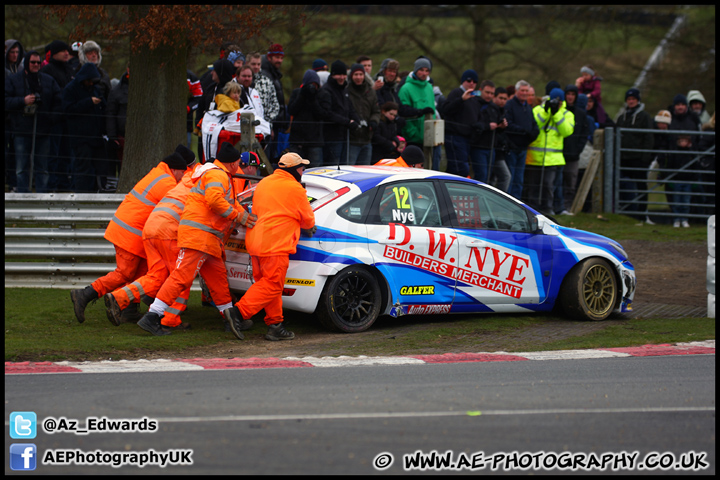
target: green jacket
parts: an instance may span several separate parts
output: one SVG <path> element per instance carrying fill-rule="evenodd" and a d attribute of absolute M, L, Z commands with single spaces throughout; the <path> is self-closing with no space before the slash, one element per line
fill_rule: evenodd
<path fill-rule="evenodd" d="M 435 108 L 435 99 L 432 85 L 427 81 L 420 81 L 411 74 L 406 77 L 405 82 L 398 92 L 398 97 L 401 103 L 414 108 L 421 109 L 428 107 Z M 407 119 L 406 124 L 403 130 L 403 135 L 406 139 L 408 143 L 423 144 L 424 134 L 424 115 L 416 119 Z"/>
<path fill-rule="evenodd" d="M 540 132 L 537 138 L 527 147 L 526 165 L 543 166 L 558 166 L 565 165 L 565 160 L 563 154 L 564 138 L 569 136 L 573 133 L 575 121 L 574 114 L 566 109 L 565 101 L 561 105 L 556 115 L 551 115 L 550 111 L 546 112 L 543 105 L 536 106 L 533 110 L 533 116 L 539 128 Z"/>

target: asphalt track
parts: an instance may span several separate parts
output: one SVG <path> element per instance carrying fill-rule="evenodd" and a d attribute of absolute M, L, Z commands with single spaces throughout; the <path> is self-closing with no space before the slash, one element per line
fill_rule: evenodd
<path fill-rule="evenodd" d="M 638 348 L 518 353 L 497 352 L 397 357 L 346 357 L 262 359 L 171 360 L 125 362 L 5 364 L 6 451 L 16 440 L 9 437 L 11 411 L 36 411 L 39 432 L 33 441 L 41 457 L 69 450 L 84 455 L 147 452 L 191 451 L 192 465 L 112 467 L 90 456 L 90 465 L 38 465 L 35 473 L 54 474 L 337 474 L 399 473 L 425 471 L 440 473 L 623 473 L 628 472 L 710 474 L 715 473 L 715 341 L 670 345 L 650 345 Z M 39 425 L 48 419 L 78 419 L 78 428 L 88 428 L 90 418 L 112 421 L 152 419 L 158 426 L 153 432 L 47 432 Z M 407 464 L 416 456 L 429 460 L 433 454 L 453 457 L 448 465 L 417 467 Z M 697 460 L 700 469 L 683 470 L 681 461 Z M 666 471 L 652 462 L 662 458 L 673 463 Z M 559 464 L 562 455 L 572 455 L 570 467 Z M 604 468 L 593 465 L 593 454 L 602 463 Z M 27 472 L 13 472 L 6 463 L 5 474 Z"/>

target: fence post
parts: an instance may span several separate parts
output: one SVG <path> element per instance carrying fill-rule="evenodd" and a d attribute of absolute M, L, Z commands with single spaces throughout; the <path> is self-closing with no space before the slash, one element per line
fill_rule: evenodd
<path fill-rule="evenodd" d="M 614 130 L 612 127 L 604 128 L 604 133 L 605 137 L 604 142 L 605 152 L 603 166 L 603 213 L 612 213 L 612 206 L 613 198 L 612 194 L 613 180 L 614 145 Z"/>

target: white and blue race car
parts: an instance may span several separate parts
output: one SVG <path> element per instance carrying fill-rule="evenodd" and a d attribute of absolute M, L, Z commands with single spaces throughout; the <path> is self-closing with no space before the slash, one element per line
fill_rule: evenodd
<path fill-rule="evenodd" d="M 431 170 L 372 166 L 337 166 L 306 169 L 302 178 L 316 218 L 317 231 L 313 237 L 302 234 L 295 255 L 291 255 L 283 295 L 283 308 L 316 314 L 325 326 L 345 332 L 359 332 L 368 329 L 380 315 L 518 312 L 545 312 L 559 306 L 571 319 L 604 320 L 613 312 L 630 312 L 636 285 L 635 271 L 621 245 L 609 238 L 576 229 L 563 227 L 512 197 L 484 183 Z M 245 248 L 243 228 L 226 243 L 227 266 L 230 289 L 240 296 L 252 283 L 251 261 Z M 242 204 L 251 203 L 254 186 L 238 196 Z"/>

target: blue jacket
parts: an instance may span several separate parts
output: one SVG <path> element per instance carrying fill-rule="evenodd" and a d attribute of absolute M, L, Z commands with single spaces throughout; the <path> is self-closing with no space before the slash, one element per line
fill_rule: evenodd
<path fill-rule="evenodd" d="M 510 151 L 518 152 L 526 149 L 528 145 L 534 141 L 539 134 L 539 128 L 533 117 L 532 108 L 527 102 L 523 105 L 515 96 L 505 104 L 505 116 L 508 122 L 508 126 L 505 130 L 507 140 Z"/>

